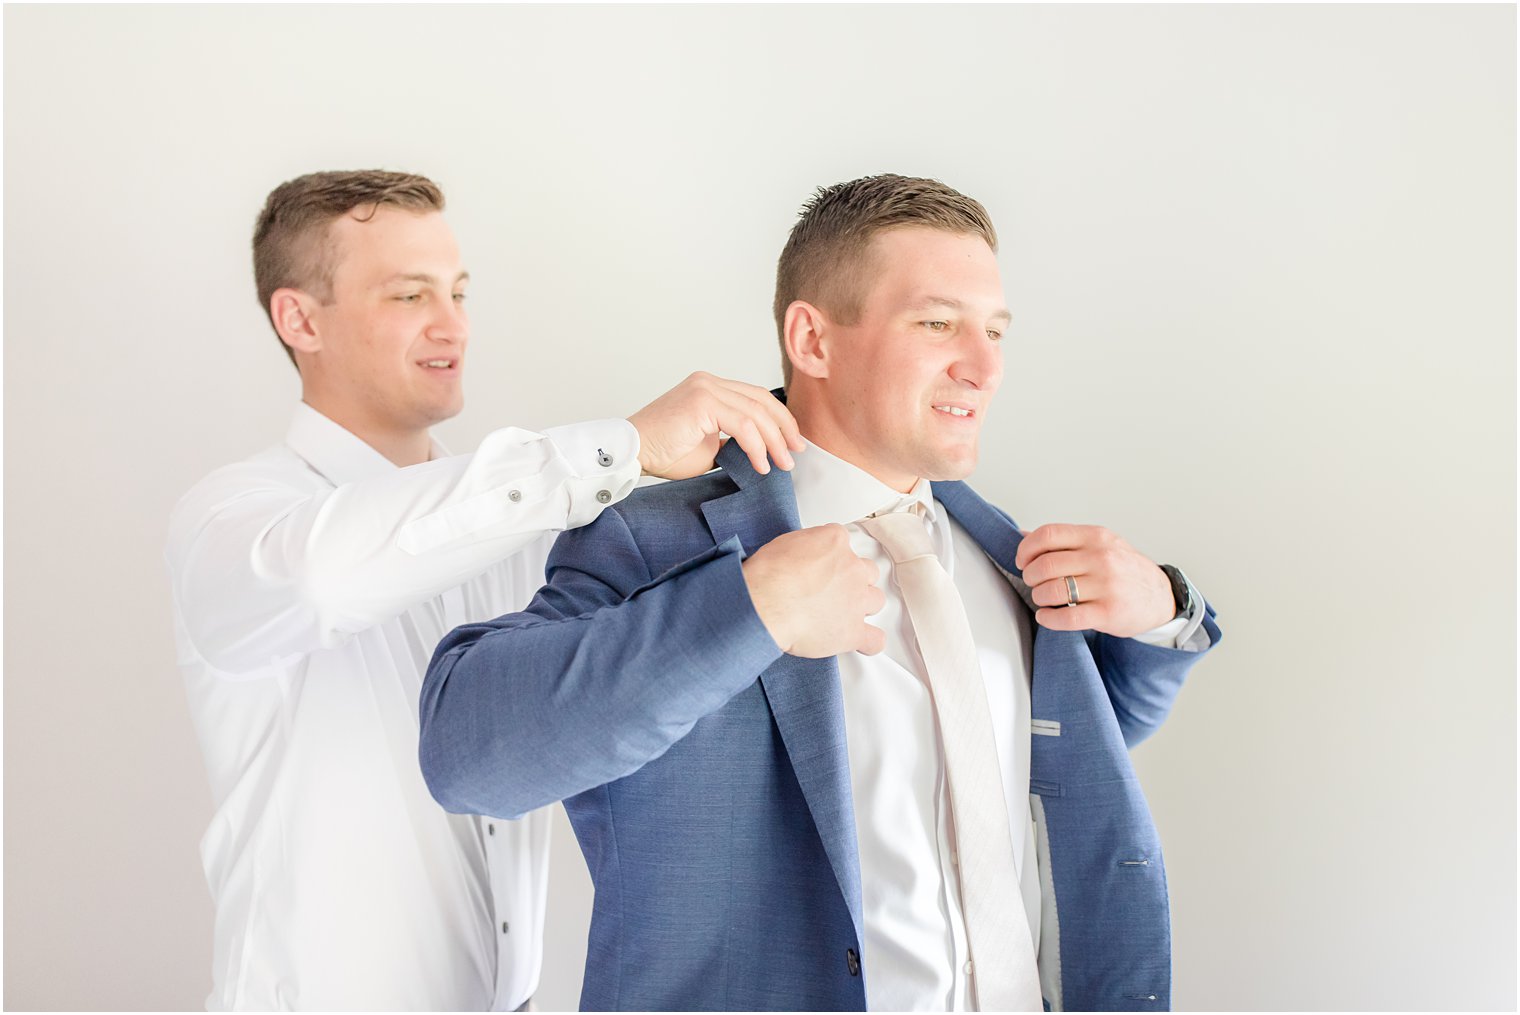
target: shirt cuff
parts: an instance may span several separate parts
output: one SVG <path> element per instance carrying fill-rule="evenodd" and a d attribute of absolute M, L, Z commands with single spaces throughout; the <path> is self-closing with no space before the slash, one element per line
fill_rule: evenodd
<path fill-rule="evenodd" d="M 592 522 L 605 507 L 626 497 L 637 484 L 641 473 L 638 458 L 640 444 L 638 432 L 627 419 L 604 419 L 544 429 L 543 436 L 554 444 L 574 474 L 565 484 L 571 501 L 566 528 L 576 528 Z"/>

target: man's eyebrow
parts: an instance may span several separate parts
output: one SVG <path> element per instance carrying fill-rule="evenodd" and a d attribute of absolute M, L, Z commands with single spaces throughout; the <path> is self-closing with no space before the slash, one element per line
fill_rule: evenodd
<path fill-rule="evenodd" d="M 381 285 L 388 285 L 399 282 L 414 282 L 426 285 L 436 284 L 437 280 L 434 276 L 426 273 L 399 273 L 386 279 Z M 467 271 L 461 271 L 455 280 L 455 284 L 469 280 L 470 276 Z"/>
<path fill-rule="evenodd" d="M 965 308 L 960 301 L 949 297 L 934 295 L 930 295 L 913 301 L 908 305 L 907 310 L 923 310 L 935 308 L 943 308 L 959 312 Z M 1012 318 L 1011 312 L 1005 308 L 993 313 L 990 318 L 1011 322 Z"/>

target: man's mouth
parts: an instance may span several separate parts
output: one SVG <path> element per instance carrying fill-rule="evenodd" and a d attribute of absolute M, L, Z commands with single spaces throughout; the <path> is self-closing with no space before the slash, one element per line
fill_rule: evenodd
<path fill-rule="evenodd" d="M 943 404 L 936 404 L 931 407 L 937 411 L 958 418 L 970 418 L 976 416 L 976 411 L 971 408 L 959 405 L 948 403 Z"/>
<path fill-rule="evenodd" d="M 432 359 L 423 361 L 419 361 L 419 365 L 425 368 L 435 370 L 452 370 L 456 368 L 458 364 L 458 359 L 443 358 L 438 359 Z"/>

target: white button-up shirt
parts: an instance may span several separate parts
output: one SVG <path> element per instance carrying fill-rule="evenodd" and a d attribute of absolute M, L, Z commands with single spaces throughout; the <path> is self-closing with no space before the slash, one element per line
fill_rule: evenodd
<path fill-rule="evenodd" d="M 538 982 L 546 886 L 548 813 L 540 811 L 514 822 L 446 814 L 430 797 L 418 768 L 418 699 L 423 672 L 438 641 L 454 627 L 522 609 L 541 584 L 554 532 L 586 523 L 633 488 L 639 476 L 637 432 L 623 419 L 531 432 L 510 427 L 490 434 L 474 455 L 446 457 L 436 443 L 429 463 L 400 470 L 360 439 L 304 404 L 297 408 L 284 443 L 207 476 L 175 506 L 167 546 L 179 656 L 216 810 L 200 850 L 216 909 L 211 1009 L 512 1009 L 530 997 Z"/>
<path fill-rule="evenodd" d="M 834 523 L 846 526 L 854 553 L 877 563 L 886 600 L 883 609 L 869 621 L 886 633 L 885 651 L 873 657 L 851 652 L 839 656 L 862 886 L 864 934 L 863 969 L 872 1010 L 969 1010 L 972 972 L 955 866 L 956 856 L 942 748 L 927 675 L 887 551 L 857 524 L 864 516 L 923 504 L 932 546 L 960 592 L 976 644 L 989 705 L 1025 913 L 1037 953 L 1041 936 L 1041 882 L 1029 796 L 1033 617 L 1006 578 L 958 523 L 932 498 L 929 483 L 922 480 L 907 494 L 900 493 L 811 443 L 797 458 L 792 477 L 802 527 Z M 1152 644 L 1180 645 L 1196 637 L 1202 611 L 1139 636 Z M 1037 955 L 1029 956 L 1032 977 Z"/>

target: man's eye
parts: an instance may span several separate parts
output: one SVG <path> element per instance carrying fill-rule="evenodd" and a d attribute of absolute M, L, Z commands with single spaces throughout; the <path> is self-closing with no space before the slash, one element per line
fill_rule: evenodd
<path fill-rule="evenodd" d="M 461 303 L 465 302 L 467 298 L 467 294 L 462 292 L 453 294 L 453 298 L 456 302 Z"/>
<path fill-rule="evenodd" d="M 987 330 L 988 337 L 995 342 L 1000 341 L 1003 337 L 1003 333 L 992 329 Z"/>
<path fill-rule="evenodd" d="M 921 323 L 931 331 L 937 333 L 945 331 L 949 326 L 948 322 L 944 321 L 926 321 Z"/>
<path fill-rule="evenodd" d="M 421 294 L 406 294 L 396 297 L 400 302 L 407 303 L 413 303 L 418 302 L 421 298 Z"/>

